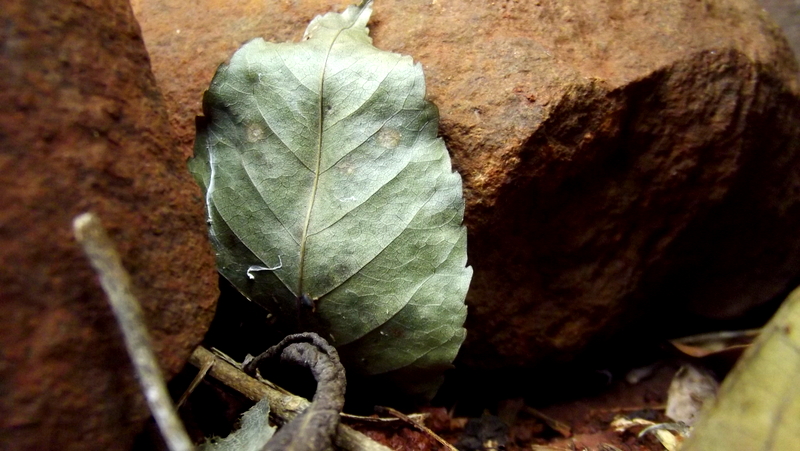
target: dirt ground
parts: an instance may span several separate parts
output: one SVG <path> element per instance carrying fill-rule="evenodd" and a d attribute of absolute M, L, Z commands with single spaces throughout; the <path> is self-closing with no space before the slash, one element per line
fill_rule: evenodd
<path fill-rule="evenodd" d="M 432 407 L 421 410 L 428 415 L 425 421 L 426 426 L 460 450 L 493 450 L 574 451 L 662 451 L 666 449 L 651 433 L 639 438 L 638 434 L 647 426 L 637 426 L 618 432 L 611 424 L 616 418 L 640 419 L 661 423 L 670 421 L 664 416 L 667 390 L 677 366 L 667 364 L 659 368 L 648 378 L 636 384 L 631 384 L 623 380 L 612 381 L 606 389 L 590 396 L 544 406 L 527 406 L 522 398 L 500 401 L 493 411 L 487 410 L 481 418 L 456 417 L 444 407 Z M 398 450 L 430 450 L 447 449 L 426 434 L 405 423 L 379 427 L 372 423 L 349 421 L 348 423 L 378 441 Z"/>

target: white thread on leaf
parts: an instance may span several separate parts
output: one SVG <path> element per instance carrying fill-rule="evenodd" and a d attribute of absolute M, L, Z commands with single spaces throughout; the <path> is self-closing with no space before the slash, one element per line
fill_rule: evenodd
<path fill-rule="evenodd" d="M 268 267 L 257 265 L 253 265 L 249 267 L 246 273 L 248 278 L 251 280 L 255 280 L 255 276 L 253 273 L 261 271 L 273 271 L 282 268 L 282 261 L 280 255 L 278 255 L 279 262 L 277 266 L 273 267 Z"/>

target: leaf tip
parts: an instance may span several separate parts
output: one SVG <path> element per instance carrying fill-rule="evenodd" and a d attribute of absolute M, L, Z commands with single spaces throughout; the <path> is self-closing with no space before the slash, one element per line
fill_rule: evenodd
<path fill-rule="evenodd" d="M 372 6 L 373 0 L 364 0 L 360 4 L 348 6 L 342 13 L 329 12 L 329 13 L 315 17 L 308 26 L 303 37 L 303 41 L 317 37 L 320 34 L 324 34 L 326 30 L 339 31 L 345 29 L 363 32 L 367 37 L 369 34 L 367 24 L 372 13 Z"/>

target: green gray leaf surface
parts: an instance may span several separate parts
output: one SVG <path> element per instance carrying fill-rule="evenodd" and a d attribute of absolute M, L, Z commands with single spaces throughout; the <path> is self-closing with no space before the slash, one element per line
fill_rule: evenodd
<path fill-rule="evenodd" d="M 204 98 L 204 117 L 198 118 L 197 142 L 190 169 L 205 191 L 212 240 L 216 246 L 219 271 L 250 299 L 266 307 L 294 330 L 315 330 L 337 347 L 347 370 L 362 375 L 379 375 L 416 393 L 429 393 L 437 387 L 441 373 L 454 358 L 465 336 L 465 298 L 472 272 L 466 265 L 466 232 L 462 224 L 464 204 L 460 176 L 454 172 L 443 141 L 437 137 L 438 112 L 425 98 L 425 85 L 421 67 L 406 56 L 380 50 L 372 46 L 366 25 L 372 9 L 369 3 L 313 19 L 301 43 L 276 43 L 256 39 L 244 45 L 217 72 Z M 303 294 L 314 300 L 315 312 L 301 306 L 298 300 Z M 426 374 L 424 380 L 403 375 Z"/>

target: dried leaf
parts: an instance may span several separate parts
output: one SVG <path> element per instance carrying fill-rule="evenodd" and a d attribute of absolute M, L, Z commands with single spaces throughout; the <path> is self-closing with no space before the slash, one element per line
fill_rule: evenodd
<path fill-rule="evenodd" d="M 260 451 L 274 434 L 275 428 L 268 425 L 269 407 L 268 399 L 264 398 L 242 415 L 241 428 L 233 432 L 227 437 L 223 439 L 219 438 L 213 438 L 202 444 L 199 448 L 200 451 Z"/>
<path fill-rule="evenodd" d="M 727 352 L 734 352 L 738 355 L 751 344 L 761 331 L 757 329 L 752 330 L 732 331 L 723 331 L 690 336 L 669 341 L 673 346 L 681 352 L 691 357 L 700 358 Z"/>
<path fill-rule="evenodd" d="M 268 43 L 258 38 L 246 44 L 219 68 L 204 98 L 204 118 L 199 118 L 196 146 L 190 168 L 205 191 L 211 237 L 217 251 L 219 270 L 239 291 L 277 316 L 287 332 L 314 331 L 327 338 L 338 350 L 350 375 L 380 376 L 411 394 L 432 396 L 464 339 L 465 297 L 472 271 L 466 264 L 466 231 L 462 224 L 464 205 L 460 176 L 452 171 L 449 155 L 442 140 L 437 138 L 438 112 L 426 99 L 422 68 L 409 57 L 373 48 L 366 25 L 372 9 L 369 3 L 313 19 L 301 43 Z"/>
<path fill-rule="evenodd" d="M 677 422 L 681 422 L 689 426 L 693 425 L 703 406 L 715 399 L 719 385 L 714 377 L 703 369 L 690 364 L 685 364 L 679 368 L 672 380 L 669 388 L 666 412 L 667 417 Z"/>

